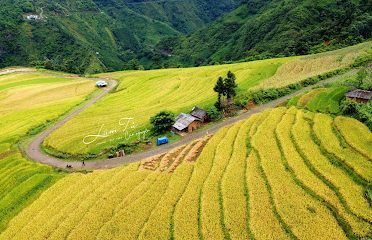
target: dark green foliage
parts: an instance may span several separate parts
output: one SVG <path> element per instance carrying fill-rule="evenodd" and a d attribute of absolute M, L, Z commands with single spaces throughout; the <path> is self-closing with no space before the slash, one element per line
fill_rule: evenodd
<path fill-rule="evenodd" d="M 213 121 L 217 121 L 221 119 L 222 117 L 222 115 L 218 109 L 214 106 L 213 106 L 207 109 L 207 111 L 208 114 L 209 120 Z"/>
<path fill-rule="evenodd" d="M 175 115 L 171 112 L 163 111 L 150 118 L 150 123 L 153 125 L 152 130 L 155 134 L 161 134 L 170 130 L 175 121 Z"/>
<path fill-rule="evenodd" d="M 124 150 L 125 154 L 131 154 L 139 148 L 139 143 L 127 143 L 123 144 L 120 144 L 114 148 L 111 148 L 108 155 L 110 159 L 116 156 L 115 153 L 121 150 Z"/>
<path fill-rule="evenodd" d="M 215 107 L 220 111 L 222 108 L 222 97 L 225 93 L 225 90 L 224 81 L 222 77 L 219 77 L 213 90 L 218 94 L 217 102 L 215 103 Z"/>
<path fill-rule="evenodd" d="M 124 69 L 127 70 L 143 70 L 144 68 L 140 63 L 138 60 L 139 59 L 133 59 L 131 60 L 127 63 L 124 65 Z"/>
<path fill-rule="evenodd" d="M 228 71 L 227 76 L 228 77 L 224 79 L 224 82 L 225 94 L 228 100 L 230 100 L 234 97 L 236 96 L 236 92 L 237 84 L 235 82 L 236 78 L 235 74 L 230 71 Z"/>
<path fill-rule="evenodd" d="M 346 99 L 341 103 L 341 110 L 342 114 L 347 115 L 352 115 L 356 113 L 357 111 L 357 107 L 358 103 L 354 101 Z"/>
<path fill-rule="evenodd" d="M 355 87 L 366 90 L 372 91 L 372 68 L 370 67 L 366 68 L 363 68 L 358 72 L 356 80 L 357 84 Z"/>
<path fill-rule="evenodd" d="M 222 110 L 223 106 L 223 101 L 224 103 L 223 96 L 227 97 L 226 98 L 228 103 L 230 103 L 236 95 L 236 90 L 237 86 L 236 81 L 235 83 L 236 78 L 235 74 L 230 71 L 228 71 L 227 76 L 224 80 L 222 77 L 219 77 L 213 90 L 217 93 L 218 93 L 218 96 L 217 101 L 214 106 L 220 111 Z"/>
<path fill-rule="evenodd" d="M 342 101 L 340 105 L 341 113 L 344 115 L 352 117 L 364 123 L 368 128 L 372 130 L 372 102 L 370 101 L 367 103 L 358 103 L 352 100 L 347 99 L 343 101 Z"/>
<path fill-rule="evenodd" d="M 27 131 L 26 136 L 33 136 L 41 132 L 48 126 L 49 126 L 52 121 L 53 120 L 45 120 L 47 121 L 43 123 L 35 126 L 31 128 Z"/>
<path fill-rule="evenodd" d="M 130 0 L 123 1 L 117 0 L 56 0 L 52 1 L 42 0 L 20 0 L 16 1 L 4 0 L 0 2 L 0 68 L 12 65 L 18 65 L 33 66 L 76 73 L 91 73 L 114 70 L 122 70 L 123 66 L 134 58 L 139 59 L 141 64 L 146 63 L 150 67 L 163 66 L 148 63 L 158 52 L 152 48 L 161 38 L 180 35 L 184 33 L 190 33 L 204 26 L 225 12 L 231 10 L 238 4 L 239 0 L 224 0 L 220 1 L 208 0 L 199 1 L 195 0 L 180 2 L 169 1 L 140 3 Z M 38 14 L 42 20 L 25 20 L 26 13 Z M 160 55 L 164 54 L 160 50 Z"/>
<path fill-rule="evenodd" d="M 186 38 L 181 38 L 172 49 L 172 55 L 185 65 L 199 65 L 220 62 L 236 61 L 241 59 L 250 60 L 262 59 L 285 56 L 300 55 L 311 53 L 321 52 L 355 44 L 371 38 L 372 28 L 371 4 L 364 0 L 339 0 L 321 1 L 306 0 L 302 1 L 268 0 L 261 1 L 253 0 L 245 0 L 241 6 L 232 12 L 225 15 L 206 28 Z"/>

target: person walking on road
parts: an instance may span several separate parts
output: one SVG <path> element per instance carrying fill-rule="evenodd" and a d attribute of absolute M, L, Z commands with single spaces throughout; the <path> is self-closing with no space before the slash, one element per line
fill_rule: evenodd
<path fill-rule="evenodd" d="M 82 163 L 82 166 L 85 166 L 85 161 L 83 159 Z"/>

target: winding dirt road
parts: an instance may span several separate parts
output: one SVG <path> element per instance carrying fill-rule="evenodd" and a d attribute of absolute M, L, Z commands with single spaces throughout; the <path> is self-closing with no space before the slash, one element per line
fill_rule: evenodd
<path fill-rule="evenodd" d="M 357 70 L 352 70 L 344 74 L 330 78 L 319 83 L 302 89 L 291 94 L 265 104 L 258 106 L 253 109 L 234 117 L 226 119 L 206 129 L 189 134 L 178 141 L 170 144 L 160 146 L 146 151 L 122 157 L 103 160 L 91 161 L 86 161 L 83 167 L 81 161 L 65 161 L 48 155 L 42 151 L 40 147 L 45 138 L 63 125 L 68 121 L 76 116 L 87 108 L 95 103 L 106 95 L 117 86 L 118 82 L 112 79 L 90 79 L 93 80 L 105 80 L 110 82 L 109 86 L 101 93 L 78 108 L 58 122 L 35 137 L 27 147 L 25 153 L 30 160 L 60 168 L 65 168 L 67 164 L 71 165 L 73 170 L 80 170 L 85 169 L 89 170 L 98 169 L 104 169 L 113 168 L 125 164 L 127 164 L 141 160 L 145 158 L 165 153 L 172 149 L 183 145 L 209 134 L 213 134 L 221 128 L 247 118 L 256 113 L 261 112 L 267 109 L 275 107 L 284 102 L 292 97 L 308 90 L 315 86 L 323 85 L 329 82 L 337 80 L 342 77 L 348 76 L 356 73 Z"/>

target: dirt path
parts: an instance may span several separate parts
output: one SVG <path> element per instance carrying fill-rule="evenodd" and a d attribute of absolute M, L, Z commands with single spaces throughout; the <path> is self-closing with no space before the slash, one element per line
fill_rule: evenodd
<path fill-rule="evenodd" d="M 332 81 L 338 80 L 342 77 L 348 76 L 354 74 L 358 70 L 353 70 L 344 74 L 330 78 L 319 83 L 302 89 L 291 94 L 265 104 L 258 106 L 251 110 L 239 115 L 238 116 L 226 119 L 206 129 L 189 134 L 176 142 L 151 149 L 147 151 L 134 154 L 119 158 L 115 158 L 103 160 L 91 161 L 86 162 L 84 167 L 80 161 L 72 161 L 67 162 L 45 154 L 40 148 L 40 146 L 46 137 L 66 123 L 68 121 L 105 96 L 113 89 L 117 86 L 118 82 L 115 80 L 102 79 L 110 82 L 110 86 L 101 93 L 68 115 L 60 121 L 34 138 L 25 151 L 28 158 L 34 161 L 61 168 L 65 168 L 67 164 L 71 165 L 73 170 L 77 170 L 86 169 L 90 170 L 97 169 L 107 169 L 138 161 L 142 159 L 164 153 L 176 147 L 189 143 L 194 140 L 202 137 L 208 134 L 213 134 L 221 128 L 247 118 L 256 113 L 261 112 L 267 109 L 275 107 L 284 102 L 292 97 L 308 90 L 315 86 L 320 86 Z M 94 81 L 99 79 L 90 79 Z"/>
<path fill-rule="evenodd" d="M 33 69 L 31 68 L 27 68 L 9 67 L 11 68 L 6 68 L 1 70 L 0 73 L 0 75 L 4 75 L 18 72 L 37 72 Z"/>

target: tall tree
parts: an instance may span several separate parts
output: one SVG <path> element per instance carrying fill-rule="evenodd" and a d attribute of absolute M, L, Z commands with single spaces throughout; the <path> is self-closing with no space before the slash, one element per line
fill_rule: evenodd
<path fill-rule="evenodd" d="M 219 77 L 217 81 L 215 86 L 214 87 L 214 91 L 218 93 L 218 98 L 216 104 L 215 102 L 215 107 L 219 110 L 223 109 L 222 108 L 222 96 L 225 95 L 225 90 L 224 81 L 222 77 Z"/>
<path fill-rule="evenodd" d="M 231 101 L 236 95 L 236 91 L 237 85 L 235 81 L 236 81 L 236 77 L 235 74 L 230 71 L 227 74 L 227 78 L 224 79 L 224 91 L 228 101 Z"/>

